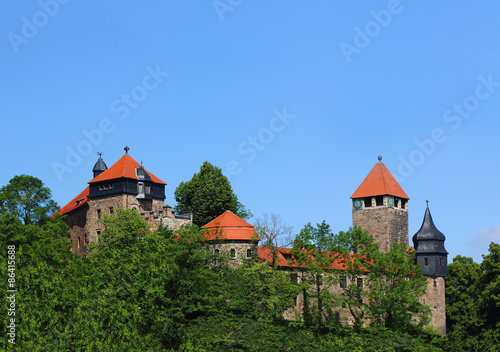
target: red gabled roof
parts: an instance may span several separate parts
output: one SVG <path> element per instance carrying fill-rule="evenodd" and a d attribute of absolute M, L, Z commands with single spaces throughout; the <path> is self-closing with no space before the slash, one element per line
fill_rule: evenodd
<path fill-rule="evenodd" d="M 410 199 L 386 167 L 382 162 L 378 162 L 373 168 L 350 198 L 352 199 L 384 195 L 389 195 L 405 199 Z"/>
<path fill-rule="evenodd" d="M 88 202 L 89 189 L 88 185 L 87 188 L 83 191 L 67 204 L 63 207 L 56 213 L 58 213 L 62 215 L 66 214 Z"/>
<path fill-rule="evenodd" d="M 207 240 L 247 240 L 260 241 L 255 231 L 254 226 L 245 221 L 230 211 L 228 210 L 218 217 L 203 226 L 205 228 L 209 230 L 206 236 L 205 236 Z"/>
<path fill-rule="evenodd" d="M 121 178 L 126 178 L 138 180 L 137 179 L 136 169 L 142 166 L 129 155 L 125 154 L 114 164 L 108 169 L 90 181 L 89 180 L 89 184 L 97 182 Z M 154 183 L 165 184 L 165 183 L 150 172 L 146 170 L 146 172 Z"/>

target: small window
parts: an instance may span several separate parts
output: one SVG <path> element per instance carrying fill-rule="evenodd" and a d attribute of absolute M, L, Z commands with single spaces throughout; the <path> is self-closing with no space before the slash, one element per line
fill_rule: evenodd
<path fill-rule="evenodd" d="M 428 258 L 424 258 L 424 266 L 428 266 L 429 265 L 429 261 Z"/>
<path fill-rule="evenodd" d="M 444 262 L 443 258 L 440 258 L 440 266 L 444 266 Z"/>
<path fill-rule="evenodd" d="M 365 208 L 370 207 L 372 207 L 372 198 L 370 197 L 366 197 L 368 198 L 364 198 L 364 204 Z"/>
<path fill-rule="evenodd" d="M 102 191 L 104 189 L 102 185 L 99 186 L 99 191 Z"/>
<path fill-rule="evenodd" d="M 385 197 L 381 196 L 376 196 L 378 197 L 375 197 L 376 202 L 376 206 L 383 206 L 383 198 Z"/>
<path fill-rule="evenodd" d="M 143 186 L 145 186 L 141 183 L 139 183 L 138 186 L 138 193 L 140 194 L 144 193 L 144 189 Z"/>
<path fill-rule="evenodd" d="M 80 237 L 78 237 L 78 244 L 77 248 L 80 248 Z"/>
<path fill-rule="evenodd" d="M 235 257 L 236 259 L 236 251 L 233 247 L 230 251 L 230 257 L 234 259 Z"/>
<path fill-rule="evenodd" d="M 97 218 L 100 219 L 101 219 L 101 209 L 97 209 Z"/>
<path fill-rule="evenodd" d="M 113 184 L 109 184 L 109 189 L 113 189 Z"/>
<path fill-rule="evenodd" d="M 319 286 L 323 285 L 322 277 L 321 273 L 320 275 L 317 275 L 316 278 L 316 285 Z"/>
<path fill-rule="evenodd" d="M 101 230 L 98 230 L 96 231 L 97 233 L 98 238 L 101 234 Z"/>
<path fill-rule="evenodd" d="M 402 209 L 406 209 L 406 206 L 407 200 L 403 199 L 401 201 L 401 207 Z"/>
<path fill-rule="evenodd" d="M 216 255 L 216 256 L 220 254 L 220 250 L 219 249 L 215 249 L 214 251 L 214 255 Z"/>
<path fill-rule="evenodd" d="M 109 213 L 112 214 L 114 213 L 114 211 L 113 207 L 109 207 Z"/>
<path fill-rule="evenodd" d="M 357 278 L 357 285 L 360 289 L 361 288 L 363 287 L 363 279 L 361 278 Z"/>
<path fill-rule="evenodd" d="M 341 276 L 340 279 L 340 288 L 345 289 L 347 286 L 347 280 L 346 276 Z"/>
<path fill-rule="evenodd" d="M 399 204 L 400 200 L 397 198 L 395 198 L 394 201 L 394 208 L 399 208 Z"/>
<path fill-rule="evenodd" d="M 252 258 L 252 251 L 251 249 L 247 249 L 246 252 L 246 257 L 248 258 Z"/>
<path fill-rule="evenodd" d="M 145 187 L 146 193 L 146 194 L 150 194 L 151 192 L 151 187 L 152 186 L 148 185 Z"/>
<path fill-rule="evenodd" d="M 87 233 L 85 233 L 84 236 L 85 240 L 85 244 L 88 245 L 89 243 L 89 241 Z"/>
<path fill-rule="evenodd" d="M 106 190 L 109 188 L 109 185 L 105 184 L 107 185 L 103 185 L 103 189 Z"/>
<path fill-rule="evenodd" d="M 298 274 L 296 273 L 292 273 L 290 279 L 291 279 L 291 283 L 294 284 L 298 284 Z"/>

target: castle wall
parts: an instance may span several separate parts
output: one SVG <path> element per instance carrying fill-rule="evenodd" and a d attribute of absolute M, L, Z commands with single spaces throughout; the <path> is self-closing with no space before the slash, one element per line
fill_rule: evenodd
<path fill-rule="evenodd" d="M 71 249 L 72 253 L 78 254 L 81 256 L 85 255 L 86 246 L 86 242 L 88 239 L 88 235 L 85 228 L 86 220 L 88 209 L 88 205 L 83 205 L 79 210 L 67 215 L 66 222 L 69 228 L 70 232 L 70 240 L 72 245 Z"/>

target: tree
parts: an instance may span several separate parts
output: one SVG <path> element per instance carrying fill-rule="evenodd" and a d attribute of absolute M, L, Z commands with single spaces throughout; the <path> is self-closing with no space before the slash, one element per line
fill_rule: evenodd
<path fill-rule="evenodd" d="M 271 252 L 273 263 L 273 267 L 276 271 L 278 265 L 279 251 L 279 247 L 285 247 L 292 244 L 291 233 L 292 235 L 292 227 L 285 224 L 285 223 L 282 217 L 276 214 L 264 214 L 263 216 L 256 219 L 254 223 L 255 230 L 258 236 L 262 241 L 262 245 L 268 248 Z"/>
<path fill-rule="evenodd" d="M 234 193 L 227 177 L 222 174 L 222 170 L 216 167 L 208 162 L 204 162 L 200 169 L 199 173 L 193 175 L 193 178 L 187 182 L 182 182 L 175 191 L 175 199 L 178 204 L 175 209 L 177 214 L 188 213 L 193 213 L 193 223 L 200 227 L 206 224 L 228 210 L 229 210 L 244 219 L 251 217 L 251 212 L 241 204 Z"/>
<path fill-rule="evenodd" d="M 0 212 L 4 213 L 7 212 L 22 220 L 26 224 L 41 224 L 45 222 L 48 217 L 59 210 L 57 203 L 51 199 L 51 192 L 49 188 L 44 186 L 43 182 L 39 179 L 35 177 L 27 175 L 18 175 L 11 179 L 8 184 L 0 189 Z"/>
<path fill-rule="evenodd" d="M 371 323 L 375 326 L 382 326 L 393 330 L 408 331 L 422 328 L 430 321 L 430 308 L 420 302 L 420 297 L 426 292 L 427 278 L 419 273 L 421 269 L 415 258 L 415 252 L 408 252 L 406 243 L 393 243 L 389 252 L 381 254 L 370 266 L 369 278 L 367 287 L 368 305 L 371 317 Z"/>

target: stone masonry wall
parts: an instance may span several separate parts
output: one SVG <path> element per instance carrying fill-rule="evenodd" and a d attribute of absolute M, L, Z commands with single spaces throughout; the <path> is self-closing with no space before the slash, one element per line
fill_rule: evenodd
<path fill-rule="evenodd" d="M 427 292 L 421 298 L 421 303 L 429 306 L 431 310 L 431 321 L 429 325 L 434 327 L 444 336 L 446 336 L 446 321 L 445 298 L 445 281 L 443 277 L 439 277 L 435 279 L 433 278 L 427 278 Z"/>
<path fill-rule="evenodd" d="M 86 242 L 88 236 L 85 229 L 86 219 L 88 209 L 88 205 L 83 205 L 80 210 L 70 214 L 69 213 L 66 219 L 66 222 L 70 230 L 70 239 L 72 246 L 71 252 L 81 256 L 85 256 Z"/>
<path fill-rule="evenodd" d="M 403 243 L 408 244 L 408 211 L 401 209 L 395 209 L 384 206 L 377 207 L 365 208 L 361 210 L 353 210 L 352 214 L 353 224 L 359 226 L 374 236 L 375 243 L 379 244 L 381 252 L 387 252 L 390 250 L 390 246 L 396 241 Z"/>

